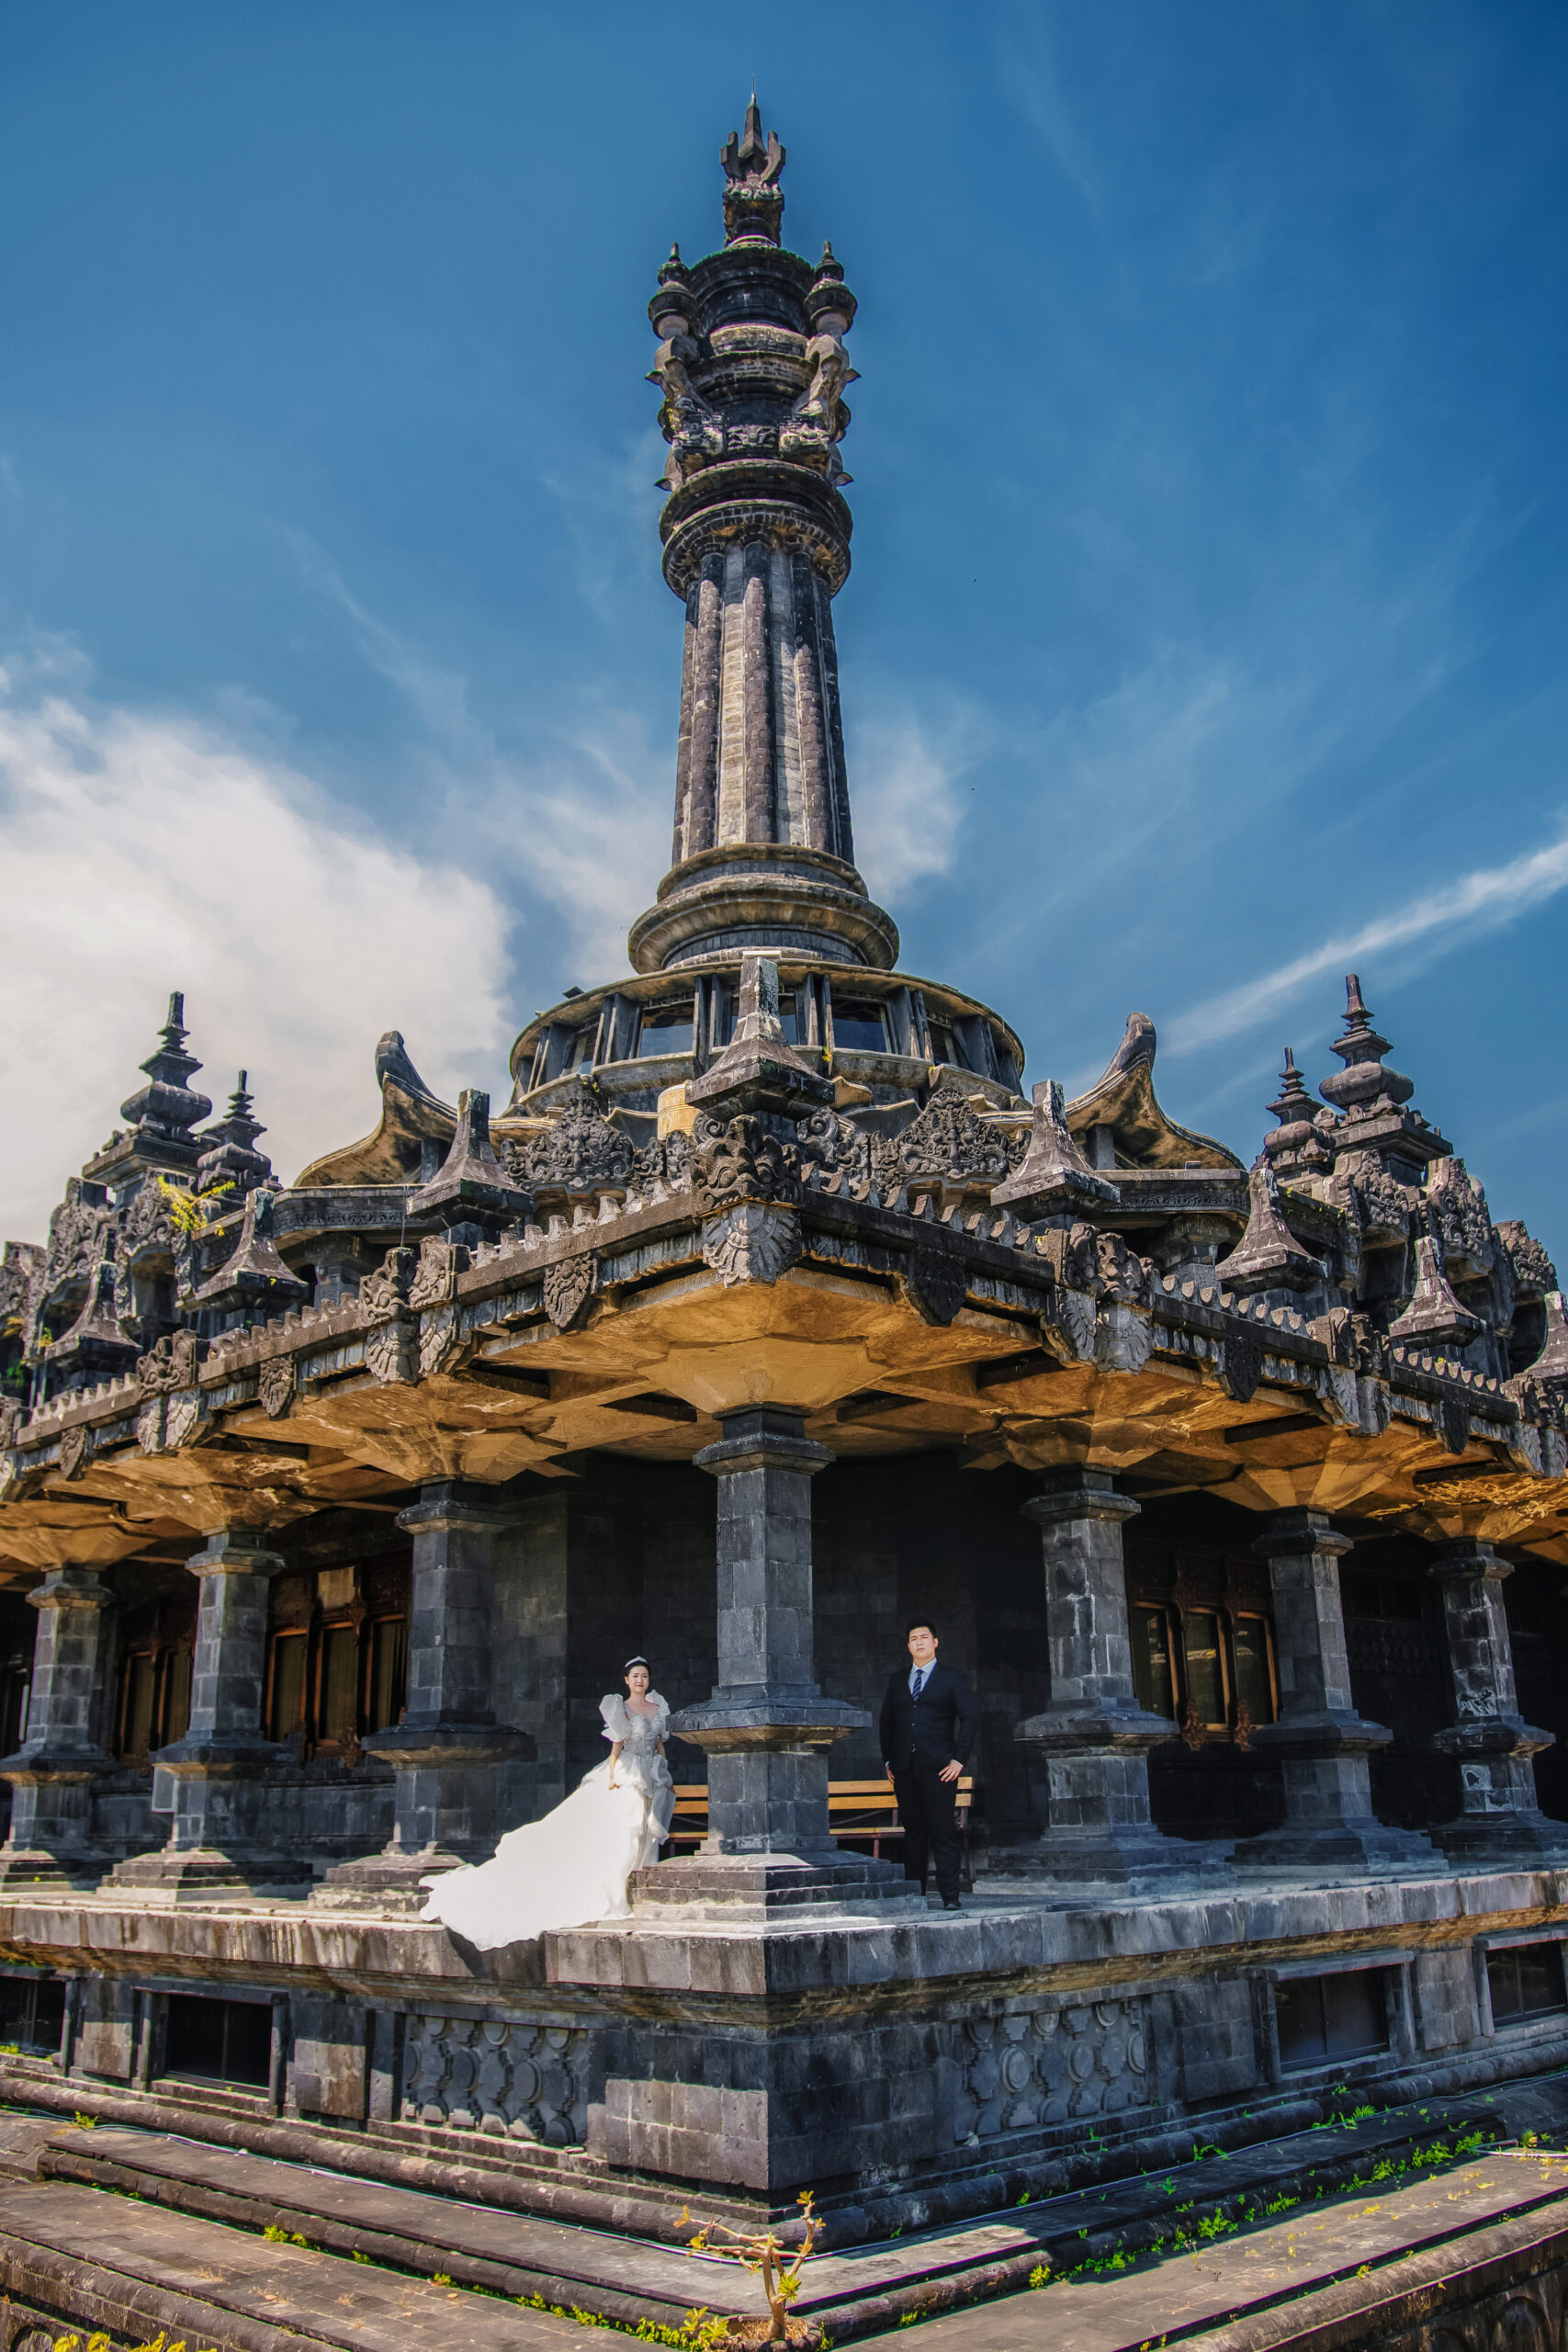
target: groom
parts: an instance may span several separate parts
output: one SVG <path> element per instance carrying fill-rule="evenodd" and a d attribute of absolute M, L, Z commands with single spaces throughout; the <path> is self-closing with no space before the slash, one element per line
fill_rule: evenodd
<path fill-rule="evenodd" d="M 886 1771 L 893 1784 L 904 1841 L 904 1872 L 925 1891 L 929 1855 L 944 1910 L 959 1910 L 960 1843 L 955 1818 L 957 1785 L 974 1743 L 977 1719 L 976 1704 L 960 1675 L 937 1662 L 938 1634 L 928 1619 L 911 1622 L 907 1637 L 911 1665 L 890 1677 L 880 1716 L 881 1747 Z"/>

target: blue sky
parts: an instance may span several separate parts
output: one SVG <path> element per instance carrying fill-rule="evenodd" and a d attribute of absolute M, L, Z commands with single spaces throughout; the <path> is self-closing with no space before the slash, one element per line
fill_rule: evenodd
<path fill-rule="evenodd" d="M 1351 962 L 1423 1108 L 1489 1189 L 1568 1261 L 1563 912 L 1568 904 L 1564 231 L 1568 224 L 1568 13 L 1530 0 L 992 6 L 848 0 L 829 17 L 603 6 L 8 0 L 0 13 L 0 855 L 5 863 L 0 1227 L 37 1238 L 65 1176 L 107 1133 L 175 985 L 216 1093 L 246 1063 L 283 1172 L 374 1124 L 373 1043 L 393 1024 L 434 1084 L 503 1083 L 510 1036 L 537 1005 L 623 967 L 620 938 L 667 864 L 681 614 L 659 578 L 649 292 L 672 236 L 691 257 L 718 240 L 719 148 L 756 76 L 766 119 L 787 142 L 785 239 L 812 255 L 829 233 L 855 288 L 854 571 L 837 605 L 863 866 L 903 926 L 905 967 L 973 988 L 1026 1036 L 1032 1075 L 1090 1080 L 1135 1006 L 1155 1017 L 1168 1106 L 1253 1156 L 1284 1043 L 1319 1080 Z"/>

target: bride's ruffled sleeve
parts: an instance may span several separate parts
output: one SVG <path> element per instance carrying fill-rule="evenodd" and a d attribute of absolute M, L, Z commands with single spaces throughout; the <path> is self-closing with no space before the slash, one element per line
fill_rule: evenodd
<path fill-rule="evenodd" d="M 604 1725 L 604 1736 L 612 1743 L 626 1741 L 629 1733 L 625 1703 L 618 1694 L 610 1693 L 601 1700 L 601 1713 Z"/>
<path fill-rule="evenodd" d="M 655 1730 L 656 1738 L 662 1739 L 666 1736 L 671 1711 L 668 1702 L 661 1694 L 654 1693 L 659 1712 Z"/>

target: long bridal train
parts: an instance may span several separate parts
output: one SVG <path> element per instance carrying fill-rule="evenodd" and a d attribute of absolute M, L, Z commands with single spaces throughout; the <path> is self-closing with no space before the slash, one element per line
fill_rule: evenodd
<path fill-rule="evenodd" d="M 575 1791 L 547 1815 L 502 1837 L 493 1859 L 480 1865 L 460 1867 L 434 1879 L 423 1918 L 441 1923 L 480 1951 L 490 1951 L 553 1930 L 630 1915 L 626 1891 L 631 1871 L 653 1863 L 671 1824 L 674 1792 L 661 1744 L 671 1711 L 662 1697 L 649 1691 L 649 1716 L 633 1711 L 615 1693 L 600 1702 L 605 1736 L 614 1743 L 611 1756 L 587 1774 Z"/>

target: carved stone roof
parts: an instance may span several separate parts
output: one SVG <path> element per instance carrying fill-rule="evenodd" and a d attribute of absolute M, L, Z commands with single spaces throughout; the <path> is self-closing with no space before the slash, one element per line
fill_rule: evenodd
<path fill-rule="evenodd" d="M 1112 1130 L 1119 1157 L 1134 1167 L 1244 1169 L 1240 1159 L 1216 1140 L 1187 1129 L 1169 1117 L 1156 1098 L 1153 1074 L 1156 1046 L 1155 1024 L 1145 1013 L 1131 1013 L 1122 1043 L 1101 1078 L 1082 1096 L 1066 1105 L 1066 1125 L 1074 1136 L 1082 1136 L 1093 1127 L 1105 1125 Z"/>
<path fill-rule="evenodd" d="M 302 1170 L 294 1189 L 345 1184 L 365 1185 L 417 1182 L 425 1172 L 434 1177 L 456 1130 L 457 1114 L 430 1091 L 407 1054 L 401 1032 L 386 1032 L 377 1046 L 375 1068 L 382 1099 L 381 1117 L 372 1135 L 319 1159 Z M 426 1172 L 426 1146 L 441 1147 Z"/>

